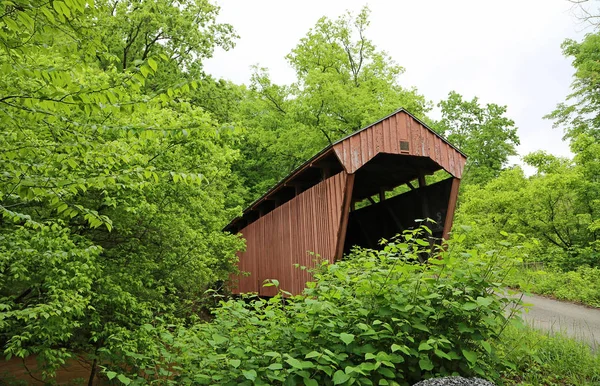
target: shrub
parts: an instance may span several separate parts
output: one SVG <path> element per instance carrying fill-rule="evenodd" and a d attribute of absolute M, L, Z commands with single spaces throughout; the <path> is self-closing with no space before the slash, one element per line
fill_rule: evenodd
<path fill-rule="evenodd" d="M 508 321 L 505 311 L 510 300 L 496 295 L 501 290 L 499 276 L 507 247 L 481 254 L 477 249 L 458 254 L 455 243 L 435 250 L 427 264 L 419 263 L 431 246 L 422 238 L 428 229 L 419 228 L 385 244 L 381 250 L 356 249 L 342 261 L 332 264 L 320 262 L 314 273 L 315 282 L 309 283 L 303 295 L 291 296 L 281 288 L 278 295 L 267 300 L 250 295 L 224 301 L 214 312 L 214 321 L 174 331 L 146 328 L 162 342 L 153 358 L 135 353 L 129 353 L 138 380 L 157 378 L 157 366 L 162 368 L 163 380 L 181 384 L 302 384 L 313 385 L 362 384 L 410 384 L 421 379 L 441 375 L 475 375 L 498 379 L 498 358 L 492 346 Z M 279 285 L 274 279 L 265 285 Z"/>

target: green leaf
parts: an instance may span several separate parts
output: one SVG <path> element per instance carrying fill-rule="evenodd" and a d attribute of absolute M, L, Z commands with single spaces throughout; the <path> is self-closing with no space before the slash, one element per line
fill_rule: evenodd
<path fill-rule="evenodd" d="M 334 373 L 333 378 L 333 384 L 335 385 L 342 384 L 349 380 L 352 377 L 341 370 L 338 370 Z"/>
<path fill-rule="evenodd" d="M 424 351 L 431 350 L 432 348 L 432 346 L 425 342 L 422 342 L 419 346 L 418 351 Z"/>
<path fill-rule="evenodd" d="M 490 344 L 486 341 L 481 341 L 481 344 L 484 349 L 489 353 L 487 354 L 491 354 L 492 349 Z"/>
<path fill-rule="evenodd" d="M 318 386 L 319 384 L 316 380 L 312 379 L 310 379 L 304 378 L 303 381 L 304 381 L 304 385 L 309 386 Z"/>
<path fill-rule="evenodd" d="M 230 365 L 234 367 L 234 368 L 238 368 L 240 366 L 241 362 L 241 360 L 237 359 L 233 359 L 229 361 Z"/>
<path fill-rule="evenodd" d="M 347 345 L 353 342 L 355 338 L 356 337 L 352 334 L 342 333 L 340 335 L 340 339 Z"/>
<path fill-rule="evenodd" d="M 212 338 L 216 345 L 221 345 L 227 342 L 228 342 L 229 339 L 220 335 L 217 334 L 213 334 Z"/>
<path fill-rule="evenodd" d="M 129 385 L 131 383 L 131 379 L 122 374 L 119 374 L 117 377 L 118 380 L 125 385 Z"/>
<path fill-rule="evenodd" d="M 430 371 L 435 367 L 429 358 L 423 358 L 419 360 L 419 366 L 422 370 L 429 371 Z"/>
<path fill-rule="evenodd" d="M 301 361 L 298 360 L 292 357 L 289 357 L 289 358 L 284 361 L 286 362 L 291 366 L 298 369 L 303 369 Z"/>
<path fill-rule="evenodd" d="M 249 370 L 243 370 L 242 373 L 245 378 L 249 380 L 254 381 L 255 380 L 257 376 L 257 372 L 253 369 Z"/>
<path fill-rule="evenodd" d="M 145 65 L 140 68 L 140 70 L 141 74 L 145 77 L 143 78 L 147 78 L 150 72 L 149 68 Z"/>
<path fill-rule="evenodd" d="M 475 303 L 471 302 L 466 302 L 468 303 L 463 304 L 462 308 L 467 311 L 476 309 L 479 306 Z"/>
<path fill-rule="evenodd" d="M 479 306 L 487 307 L 488 306 L 493 302 L 493 298 L 491 297 L 477 297 L 476 301 Z"/>
<path fill-rule="evenodd" d="M 158 67 L 158 66 L 157 62 L 153 59 L 152 58 L 148 58 L 148 65 L 153 69 L 151 70 L 156 71 Z"/>
<path fill-rule="evenodd" d="M 462 352 L 465 358 L 472 364 L 474 364 L 477 360 L 477 353 L 473 351 L 465 350 L 467 349 L 462 349 Z"/>
<path fill-rule="evenodd" d="M 117 373 L 113 371 L 108 371 L 107 373 L 106 371 L 106 376 L 107 376 L 109 380 L 111 380 L 116 377 Z"/>
<path fill-rule="evenodd" d="M 267 368 L 271 370 L 279 370 L 283 368 L 282 364 L 280 363 L 271 363 Z"/>
<path fill-rule="evenodd" d="M 395 373 L 391 370 L 387 368 L 381 367 L 377 370 L 377 372 L 386 377 L 391 379 L 395 378 Z"/>

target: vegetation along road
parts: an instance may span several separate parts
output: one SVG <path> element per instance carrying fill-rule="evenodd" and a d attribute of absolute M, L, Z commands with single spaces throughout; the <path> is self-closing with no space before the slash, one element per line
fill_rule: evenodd
<path fill-rule="evenodd" d="M 600 346 L 600 310 L 566 302 L 559 301 L 539 296 L 524 296 L 523 300 L 527 304 L 532 304 L 528 312 L 523 312 L 523 319 L 528 323 L 535 327 L 554 332 L 561 332 L 571 337 L 588 342 L 596 351 Z"/>

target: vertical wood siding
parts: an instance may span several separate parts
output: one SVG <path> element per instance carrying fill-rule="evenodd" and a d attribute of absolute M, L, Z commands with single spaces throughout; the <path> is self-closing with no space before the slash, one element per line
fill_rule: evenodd
<path fill-rule="evenodd" d="M 232 289 L 234 293 L 256 292 L 263 296 L 273 296 L 276 292 L 275 287 L 262 287 L 263 281 L 267 279 L 278 279 L 281 289 L 297 294 L 302 292 L 306 282 L 311 280 L 311 276 L 307 271 L 294 268 L 294 264 L 312 268 L 314 256 L 308 253 L 313 252 L 330 261 L 334 260 L 346 185 L 347 173 L 341 172 L 323 181 L 295 197 L 239 231 L 247 241 L 247 250 L 239 254 L 239 270 L 245 272 L 250 272 L 249 276 L 240 275 L 233 280 L 238 282 L 237 288 Z"/>
<path fill-rule="evenodd" d="M 429 157 L 456 178 L 461 179 L 466 160 L 463 155 L 408 114 L 401 111 L 376 124 L 334 145 L 334 150 L 348 173 L 352 174 L 374 157 L 379 153 L 400 154 Z M 409 152 L 404 152 L 400 150 L 400 141 L 409 142 Z"/>

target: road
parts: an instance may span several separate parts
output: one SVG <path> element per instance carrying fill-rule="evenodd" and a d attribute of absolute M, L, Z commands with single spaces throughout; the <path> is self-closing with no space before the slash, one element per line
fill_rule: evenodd
<path fill-rule="evenodd" d="M 595 350 L 600 349 L 600 309 L 594 309 L 571 303 L 559 301 L 539 296 L 534 295 L 532 296 L 524 296 L 522 301 L 533 305 L 528 312 L 523 312 L 522 317 L 529 324 L 535 327 L 553 332 L 560 332 L 574 338 L 587 342 Z"/>

